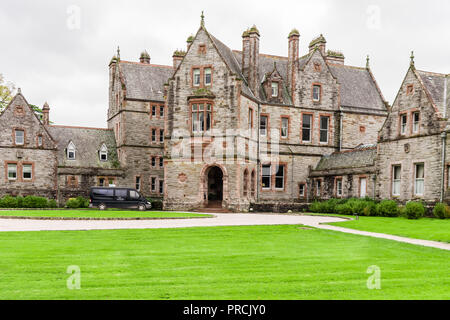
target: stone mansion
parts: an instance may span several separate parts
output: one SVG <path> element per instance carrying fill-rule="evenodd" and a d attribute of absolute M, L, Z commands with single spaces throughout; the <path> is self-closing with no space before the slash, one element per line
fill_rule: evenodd
<path fill-rule="evenodd" d="M 316 199 L 369 196 L 380 199 L 391 198 L 403 202 L 413 199 L 435 202 L 445 200 L 450 180 L 450 144 L 447 140 L 450 108 L 450 75 L 417 70 L 412 56 L 409 68 L 392 107 L 386 102 L 371 71 L 368 58 L 365 67 L 346 66 L 344 54 L 326 48 L 326 39 L 321 35 L 310 42 L 308 52 L 299 52 L 300 33 L 294 29 L 288 36 L 288 51 L 285 57 L 259 53 L 260 34 L 255 25 L 242 33 L 242 50 L 232 50 L 207 31 L 203 18 L 196 34 L 188 38 L 186 51 L 176 50 L 173 55 L 173 66 L 150 64 L 150 55 L 144 50 L 138 62 L 122 61 L 119 50 L 109 63 L 109 101 L 107 129 L 61 126 L 51 124 L 49 120 L 50 107 L 45 103 L 41 119 L 35 114 L 20 91 L 0 115 L 0 195 L 39 195 L 57 199 L 61 203 L 71 197 L 80 195 L 87 196 L 90 187 L 111 185 L 136 188 L 145 196 L 163 199 L 165 209 L 190 210 L 208 207 L 221 207 L 230 211 L 273 210 L 299 207 Z"/>

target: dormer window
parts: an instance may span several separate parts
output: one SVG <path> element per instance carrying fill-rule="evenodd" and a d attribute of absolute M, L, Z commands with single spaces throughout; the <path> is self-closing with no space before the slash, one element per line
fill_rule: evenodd
<path fill-rule="evenodd" d="M 108 159 L 108 150 L 105 144 L 103 144 L 101 148 L 99 153 L 100 157 L 100 160 L 103 161 L 107 161 Z"/>
<path fill-rule="evenodd" d="M 315 102 L 319 102 L 321 99 L 321 85 L 319 84 L 314 84 L 312 90 L 312 100 Z"/>
<path fill-rule="evenodd" d="M 75 160 L 76 154 L 76 149 L 74 144 L 72 143 L 74 142 L 70 142 L 67 148 L 67 159 L 70 160 Z"/>
<path fill-rule="evenodd" d="M 200 86 L 200 69 L 198 68 L 194 69 L 193 70 L 193 85 L 196 86 Z"/>
<path fill-rule="evenodd" d="M 15 135 L 15 144 L 18 145 L 24 145 L 24 130 L 19 130 L 17 129 L 14 131 Z"/>
<path fill-rule="evenodd" d="M 279 84 L 277 82 L 273 82 L 271 83 L 272 91 L 272 97 L 278 97 L 279 93 Z"/>

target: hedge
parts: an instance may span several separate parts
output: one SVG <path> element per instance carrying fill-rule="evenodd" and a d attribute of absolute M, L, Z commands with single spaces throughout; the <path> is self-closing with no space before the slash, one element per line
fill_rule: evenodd
<path fill-rule="evenodd" d="M 425 212 L 425 208 L 423 204 L 421 202 L 417 202 L 411 201 L 406 204 L 404 212 L 406 217 L 409 219 L 418 219 L 424 216 Z"/>
<path fill-rule="evenodd" d="M 22 196 L 14 197 L 7 195 L 0 199 L 0 208 L 56 208 L 57 204 L 55 200 L 48 200 L 47 198 L 32 196 L 20 197 Z"/>

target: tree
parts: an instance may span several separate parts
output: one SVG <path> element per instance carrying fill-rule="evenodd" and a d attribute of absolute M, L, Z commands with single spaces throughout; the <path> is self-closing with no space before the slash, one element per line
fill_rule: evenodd
<path fill-rule="evenodd" d="M 16 89 L 14 84 L 10 82 L 6 82 L 2 74 L 0 74 L 0 113 L 7 106 L 13 97 Z"/>

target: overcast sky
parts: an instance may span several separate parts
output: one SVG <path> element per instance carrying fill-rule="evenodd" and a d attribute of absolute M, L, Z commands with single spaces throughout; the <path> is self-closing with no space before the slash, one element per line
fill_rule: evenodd
<path fill-rule="evenodd" d="M 294 26 L 300 31 L 300 55 L 306 54 L 309 42 L 322 32 L 327 41 L 327 48 L 342 51 L 346 57 L 346 65 L 365 66 L 366 54 L 370 54 L 370 65 L 386 99 L 392 103 L 409 65 L 410 51 L 414 50 L 417 69 L 450 74 L 450 18 L 450 0 L 413 1 L 341 0 L 250 1 L 238 0 L 214 1 L 176 0 L 160 1 L 88 1 L 42 0 L 36 1 L 0 0 L 0 26 L 2 42 L 0 49 L 0 73 L 21 88 L 29 103 L 42 106 L 47 100 L 51 108 L 50 118 L 57 124 L 106 127 L 106 115 L 108 104 L 108 63 L 120 44 L 122 60 L 138 61 L 140 53 L 145 49 L 150 53 L 152 63 L 172 65 L 172 52 L 176 49 L 185 49 L 187 37 L 198 30 L 201 11 L 204 10 L 207 30 L 233 49 L 241 49 L 242 42 L 241 33 L 255 23 L 261 34 L 260 53 L 287 56 L 287 35 Z"/>

